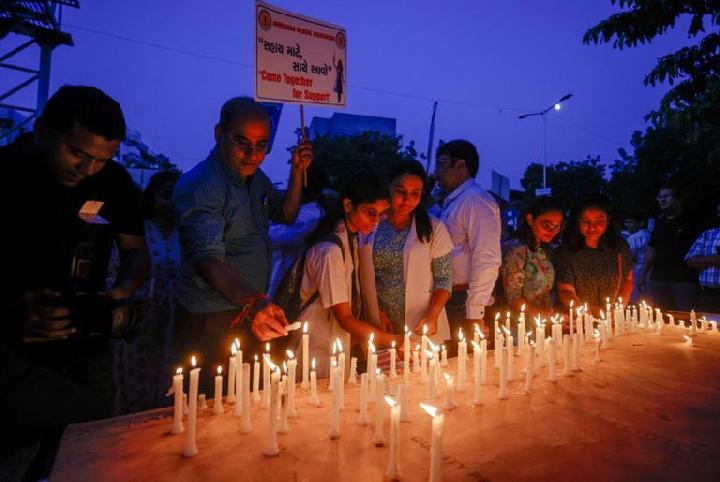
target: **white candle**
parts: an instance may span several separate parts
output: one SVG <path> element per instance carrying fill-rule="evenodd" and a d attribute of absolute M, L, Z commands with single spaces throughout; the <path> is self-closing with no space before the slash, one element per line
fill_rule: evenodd
<path fill-rule="evenodd" d="M 242 378 L 243 374 L 242 370 L 243 358 L 243 353 L 241 349 L 240 342 L 239 338 L 235 338 L 234 343 L 237 349 L 236 354 L 235 361 L 236 369 L 234 373 L 235 383 L 234 393 L 237 393 L 236 400 L 234 415 L 237 416 L 241 416 L 242 412 L 242 404 L 240 400 L 241 395 L 240 392 L 243 383 Z"/>
<path fill-rule="evenodd" d="M 467 344 L 463 333 L 462 328 L 459 328 L 458 337 L 458 356 L 457 379 L 457 383 L 456 388 L 458 392 L 464 392 L 465 390 L 466 369 L 467 353 Z"/>
<path fill-rule="evenodd" d="M 526 354 L 526 378 L 524 388 L 525 393 L 529 393 L 532 392 L 532 387 L 535 369 L 534 367 L 535 353 L 535 344 L 532 342 L 530 342 Z"/>
<path fill-rule="evenodd" d="M 580 339 L 578 333 L 573 334 L 573 371 L 577 372 L 582 371 L 580 367 Z"/>
<path fill-rule="evenodd" d="M 563 374 L 568 375 L 571 373 L 572 365 L 571 367 L 570 346 L 570 335 L 563 335 L 563 357 L 564 367 Z"/>
<path fill-rule="evenodd" d="M 205 411 L 208 407 L 205 394 L 199 394 L 198 397 L 198 410 Z"/>
<path fill-rule="evenodd" d="M 381 370 L 377 368 L 376 373 L 376 383 L 375 406 L 375 427 L 373 440 L 374 446 L 381 446 L 385 443 L 383 427 L 384 409 L 384 377 Z"/>
<path fill-rule="evenodd" d="M 346 356 L 343 345 L 339 337 L 336 341 L 339 350 L 338 359 L 338 368 L 337 373 L 338 379 L 337 383 L 339 394 L 339 398 L 340 410 L 344 410 L 344 395 L 345 375 L 345 371 L 346 363 L 345 365 Z"/>
<path fill-rule="evenodd" d="M 573 309 L 574 305 L 574 300 L 570 300 L 569 309 L 569 332 L 571 336 L 573 333 L 573 329 L 574 313 Z"/>
<path fill-rule="evenodd" d="M 375 373 L 377 366 L 377 355 L 375 351 L 375 347 L 372 341 L 375 335 L 371 334 L 369 344 L 369 354 L 370 352 L 368 367 L 367 365 L 368 381 L 368 402 L 372 402 L 374 399 L 376 391 L 376 378 Z"/>
<path fill-rule="evenodd" d="M 308 390 L 309 386 L 309 342 L 308 323 L 306 320 L 303 324 L 302 347 L 302 379 L 301 386 L 302 390 Z"/>
<path fill-rule="evenodd" d="M 270 400 L 270 387 L 271 377 L 270 364 L 273 364 L 270 360 L 270 348 L 269 343 L 266 343 L 266 352 L 263 356 L 263 408 L 268 408 Z"/>
<path fill-rule="evenodd" d="M 481 344 L 475 343 L 473 340 L 473 369 L 474 391 L 473 405 L 482 405 L 481 392 L 481 385 L 482 381 L 481 374 L 482 369 L 481 364 L 482 352 L 482 348 Z"/>
<path fill-rule="evenodd" d="M 295 397 L 295 383 L 296 377 L 297 361 L 292 350 L 286 350 L 286 355 L 288 359 L 287 363 L 288 369 L 287 399 L 288 407 L 288 417 L 297 417 L 298 413 L 296 408 Z"/>
<path fill-rule="evenodd" d="M 406 324 L 405 326 L 403 356 L 403 381 L 405 385 L 409 384 L 410 378 L 410 332 Z"/>
<path fill-rule="evenodd" d="M 198 451 L 196 444 L 197 412 L 198 402 L 198 388 L 200 368 L 196 367 L 196 357 L 192 356 L 191 362 L 192 368 L 190 372 L 190 381 L 188 402 L 189 406 L 188 425 L 183 452 L 184 457 L 192 457 L 196 455 Z"/>
<path fill-rule="evenodd" d="M 236 353 L 237 349 L 234 343 L 231 346 L 231 356 L 229 357 L 228 376 L 228 383 L 226 400 L 228 404 L 235 403 L 236 398 L 235 377 L 235 372 L 237 368 L 236 359 Z"/>
<path fill-rule="evenodd" d="M 437 367 L 438 367 L 436 358 L 432 351 L 428 350 L 426 356 L 428 360 L 429 364 L 429 373 L 428 394 L 428 398 L 431 403 L 433 403 L 436 397 L 436 389 Z"/>
<path fill-rule="evenodd" d="M 250 363 L 243 363 L 242 366 L 243 373 L 242 380 L 243 380 L 242 387 L 238 387 L 238 389 L 241 393 L 240 398 L 237 403 L 242 403 L 242 416 L 240 428 L 240 433 L 247 433 L 253 430 L 250 417 Z"/>
<path fill-rule="evenodd" d="M 317 387 L 317 383 L 316 364 L 314 357 L 312 360 L 310 376 L 311 398 L 311 404 L 317 407 L 321 405 L 318 397 Z"/>
<path fill-rule="evenodd" d="M 500 354 L 498 348 L 500 344 L 498 340 L 501 335 L 499 327 L 499 320 L 500 314 L 498 311 L 495 316 L 494 323 L 494 335 L 495 339 L 494 344 L 494 367 L 499 369 L 500 359 Z"/>
<path fill-rule="evenodd" d="M 385 400 L 391 411 L 391 430 L 390 453 L 390 458 L 387 475 L 390 480 L 400 480 L 400 475 L 398 463 L 399 459 L 399 435 L 400 413 L 400 407 L 398 403 L 391 398 L 386 396 Z"/>
<path fill-rule="evenodd" d="M 189 414 L 188 403 L 188 396 L 187 394 L 183 394 L 183 415 L 187 416 Z"/>
<path fill-rule="evenodd" d="M 525 305 L 524 302 L 521 306 L 521 308 L 518 321 L 519 325 L 523 325 L 523 330 L 518 330 L 518 333 L 522 333 L 524 332 L 525 318 Z"/>
<path fill-rule="evenodd" d="M 441 366 L 445 367 L 449 365 L 448 361 L 446 345 L 445 347 L 444 343 L 441 347 Z"/>
<path fill-rule="evenodd" d="M 223 413 L 222 394 L 223 383 L 222 370 L 222 366 L 217 366 L 217 374 L 215 378 L 214 395 L 213 409 L 212 412 L 213 414 L 218 415 Z"/>
<path fill-rule="evenodd" d="M 692 337 L 687 335 L 682 335 L 684 336 L 685 344 L 687 347 L 692 348 L 693 346 L 693 341 Z"/>
<path fill-rule="evenodd" d="M 176 373 L 173 377 L 174 405 L 173 424 L 170 433 L 177 434 L 184 432 L 184 428 L 182 420 L 183 412 L 183 379 L 182 368 L 178 367 Z"/>
<path fill-rule="evenodd" d="M 478 324 L 474 322 L 473 327 L 473 342 L 475 343 L 479 343 L 481 330 L 480 329 Z"/>
<path fill-rule="evenodd" d="M 514 355 L 513 345 L 514 341 L 513 338 L 508 329 L 508 332 L 505 338 L 505 348 L 508 352 L 507 371 L 507 381 L 513 381 L 513 359 Z"/>
<path fill-rule="evenodd" d="M 555 350 L 556 342 L 556 337 L 548 338 L 548 345 L 549 343 L 548 352 L 549 356 L 548 369 L 548 381 L 553 382 L 557 382 L 556 369 L 556 348 Z"/>
<path fill-rule="evenodd" d="M 444 403 L 443 408 L 447 410 L 453 410 L 457 405 L 454 399 L 454 383 L 453 378 L 449 373 L 444 373 L 443 376 L 445 380 L 446 386 L 446 394 Z"/>
<path fill-rule="evenodd" d="M 481 339 L 480 346 L 481 350 L 480 357 L 480 380 L 482 384 L 487 383 L 487 351 L 488 353 L 487 344 L 487 340 L 483 336 Z"/>
<path fill-rule="evenodd" d="M 354 385 L 357 384 L 357 357 L 351 357 L 350 368 L 350 369 L 348 377 L 348 384 Z"/>
<path fill-rule="evenodd" d="M 503 346 L 504 347 L 500 347 L 501 353 L 501 357 L 499 373 L 499 383 L 498 398 L 503 400 L 508 398 L 507 383 L 508 359 L 508 352 L 507 348 Z"/>
<path fill-rule="evenodd" d="M 259 390 L 260 372 L 260 365 L 257 353 L 254 357 L 253 374 L 253 400 L 255 403 L 260 402 L 261 398 Z"/>
<path fill-rule="evenodd" d="M 269 379 L 269 385 L 266 389 L 269 394 L 268 428 L 266 447 L 264 453 L 267 456 L 276 456 L 280 453 L 277 441 L 277 424 L 278 420 L 277 413 L 277 409 L 279 394 L 279 370 L 273 365 L 274 369 Z M 272 363 L 267 355 L 265 359 L 268 366 Z"/>
<path fill-rule="evenodd" d="M 396 368 L 396 343 L 393 339 L 391 346 L 390 353 L 390 378 L 393 379 L 397 377 Z"/>
<path fill-rule="evenodd" d="M 283 361 L 283 369 L 284 373 L 281 378 L 279 390 L 280 390 L 280 416 L 277 428 L 277 433 L 286 433 L 289 431 L 288 420 L 288 383 L 289 379 L 287 373 L 287 363 Z"/>
<path fill-rule="evenodd" d="M 594 362 L 597 363 L 600 361 L 600 340 L 601 342 L 599 330 L 598 332 L 597 328 L 594 332 L 595 345 L 594 356 Z"/>
<path fill-rule="evenodd" d="M 428 338 L 427 336 L 428 328 L 426 324 L 424 324 L 422 329 L 421 348 L 420 353 L 421 361 L 421 383 L 424 384 L 428 382 L 428 375 L 427 356 Z"/>
<path fill-rule="evenodd" d="M 544 364 L 544 342 L 545 338 L 544 333 L 544 324 L 538 315 L 536 318 L 536 341 L 535 339 L 537 354 L 538 352 L 538 366 L 542 367 Z"/>
<path fill-rule="evenodd" d="M 506 313 L 505 328 L 510 329 L 511 313 L 512 312 L 508 311 Z"/>
<path fill-rule="evenodd" d="M 368 406 L 368 382 L 369 376 L 367 372 L 360 375 L 360 399 L 359 420 L 360 425 L 367 425 L 368 423 L 367 404 Z"/>
<path fill-rule="evenodd" d="M 400 408 L 400 422 L 409 422 L 410 418 L 407 409 L 407 398 L 406 393 L 407 387 L 404 383 L 397 386 L 397 397 L 399 402 Z"/>
<path fill-rule="evenodd" d="M 667 314 L 668 320 L 668 324 L 671 325 L 676 326 L 674 318 L 672 314 Z"/>
<path fill-rule="evenodd" d="M 419 354 L 420 350 L 421 349 L 419 344 L 417 344 L 415 350 L 413 353 L 413 368 L 416 374 L 420 372 L 420 358 Z"/>
<path fill-rule="evenodd" d="M 435 407 L 421 403 L 420 406 L 432 417 L 432 431 L 430 457 L 431 455 L 429 478 L 429 482 L 441 482 L 442 458 L 442 442 L 444 415 Z"/>

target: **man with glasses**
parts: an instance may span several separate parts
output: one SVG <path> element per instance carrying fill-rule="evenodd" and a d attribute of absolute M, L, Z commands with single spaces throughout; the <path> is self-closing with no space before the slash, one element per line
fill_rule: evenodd
<path fill-rule="evenodd" d="M 82 86 L 63 86 L 48 101 L 35 123 L 33 133 L 24 135 L 0 151 L 7 186 L 0 193 L 4 210 L 5 231 L 0 252 L 6 285 L 1 294 L 2 326 L 0 348 L 0 413 L 4 414 L 0 426 L 0 447 L 9 438 L 15 443 L 59 434 L 65 423 L 112 416 L 115 394 L 111 366 L 110 333 L 112 324 L 135 289 L 142 283 L 146 270 L 147 258 L 138 190 L 126 170 L 113 159 L 126 133 L 125 120 L 119 103 L 97 88 Z M 112 244 L 119 247 L 121 263 L 118 277 L 112 287 L 105 287 Z"/>
<path fill-rule="evenodd" d="M 447 310 L 453 336 L 457 336 L 458 328 L 462 325 L 466 337 L 470 335 L 473 324 L 476 323 L 488 334 L 484 321 L 485 307 L 493 303 L 492 293 L 501 263 L 501 252 L 500 243 L 501 229 L 499 209 L 494 199 L 475 182 L 479 166 L 479 158 L 475 145 L 465 140 L 453 140 L 437 148 L 435 176 L 441 189 L 448 193 L 443 202 L 441 218 L 448 229 L 454 248 L 452 252 L 453 264 L 453 294 L 447 306 Z"/>
<path fill-rule="evenodd" d="M 297 217 L 302 192 L 303 172 L 312 163 L 312 148 L 307 140 L 302 141 L 293 152 L 288 189 L 282 198 L 260 167 L 269 148 L 270 120 L 264 108 L 249 98 L 238 97 L 227 101 L 222 107 L 219 121 L 214 130 L 216 144 L 206 159 L 182 176 L 176 185 L 173 197 L 176 208 L 182 255 L 182 271 L 178 289 L 179 311 L 175 326 L 174 345 L 179 361 L 193 352 L 203 354 L 203 366 L 214 367 L 227 359 L 233 334 L 230 327 L 238 325 L 244 330 L 250 329 L 257 340 L 264 341 L 285 335 L 286 317 L 279 307 L 269 302 L 266 296 L 270 275 L 270 255 L 269 220 L 290 225 Z"/>

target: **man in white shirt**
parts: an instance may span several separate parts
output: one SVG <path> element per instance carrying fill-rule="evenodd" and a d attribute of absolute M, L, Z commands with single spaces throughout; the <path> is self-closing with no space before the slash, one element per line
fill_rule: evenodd
<path fill-rule="evenodd" d="M 462 326 L 466 337 L 471 335 L 472 324 L 477 323 L 487 335 L 489 331 L 484 322 L 485 307 L 493 303 L 492 293 L 501 263 L 501 250 L 500 246 L 501 226 L 499 209 L 494 199 L 475 182 L 479 164 L 479 158 L 475 145 L 465 140 L 454 140 L 439 146 L 436 155 L 435 176 L 440 187 L 449 194 L 444 198 L 441 217 L 447 228 L 454 246 L 453 253 L 453 295 L 447 307 L 453 337 L 457 337 L 458 327 Z"/>

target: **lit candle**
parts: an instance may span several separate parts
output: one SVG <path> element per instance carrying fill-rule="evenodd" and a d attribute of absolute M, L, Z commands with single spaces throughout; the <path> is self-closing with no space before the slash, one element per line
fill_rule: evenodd
<path fill-rule="evenodd" d="M 482 349 L 481 345 L 473 341 L 472 343 L 473 347 L 473 369 L 474 391 L 473 405 L 482 405 L 481 392 L 481 370 L 482 372 L 481 363 L 481 353 Z"/>
<path fill-rule="evenodd" d="M 287 392 L 287 415 L 290 417 L 297 417 L 298 413 L 296 408 L 295 399 L 295 385 L 296 375 L 297 361 L 292 350 L 286 350 L 288 374 L 288 381 L 286 386 Z"/>
<path fill-rule="evenodd" d="M 183 410 L 183 379 L 182 368 L 178 366 L 176 373 L 173 377 L 174 407 L 173 424 L 170 433 L 177 434 L 184 432 L 184 428 L 182 420 Z"/>
<path fill-rule="evenodd" d="M 444 373 L 443 376 L 445 380 L 446 384 L 446 394 L 444 403 L 443 408 L 447 410 L 453 410 L 457 405 L 454 399 L 454 383 L 453 378 L 449 373 Z M 476 344 L 473 342 L 474 346 Z"/>
<path fill-rule="evenodd" d="M 217 366 L 217 374 L 215 378 L 214 393 L 214 400 L 212 414 L 218 415 L 223 413 L 222 394 L 223 383 L 222 370 L 222 366 Z"/>
<path fill-rule="evenodd" d="M 268 366 L 272 365 L 274 369 L 269 379 L 269 384 L 266 391 L 269 393 L 268 428 L 266 447 L 264 454 L 267 456 L 276 456 L 280 453 L 277 441 L 277 424 L 278 422 L 277 409 L 279 394 L 279 369 L 270 360 L 269 355 L 266 355 L 264 364 Z"/>
<path fill-rule="evenodd" d="M 548 381 L 553 382 L 557 382 L 556 369 L 556 348 L 555 350 L 556 342 L 556 337 L 552 337 L 547 340 L 548 345 L 549 343 L 548 350 L 549 359 L 548 364 Z"/>
<path fill-rule="evenodd" d="M 391 431 L 390 454 L 390 460 L 387 475 L 390 480 L 399 480 L 400 476 L 398 464 L 399 456 L 399 435 L 400 413 L 400 407 L 398 403 L 386 395 L 385 400 L 391 411 Z"/>
<path fill-rule="evenodd" d="M 407 409 L 407 398 L 406 394 L 407 386 L 404 384 L 399 384 L 397 387 L 397 397 L 399 402 L 400 408 L 400 422 L 409 422 L 410 418 Z"/>
<path fill-rule="evenodd" d="M 229 359 L 228 379 L 228 383 L 226 400 L 228 404 L 235 403 L 236 396 L 235 379 L 235 372 L 237 368 L 236 361 L 236 355 L 237 349 L 235 343 L 231 343 L 231 355 Z"/>
<path fill-rule="evenodd" d="M 391 346 L 390 353 L 390 378 L 394 379 L 395 378 L 397 377 L 396 368 L 396 343 L 393 339 Z"/>
<path fill-rule="evenodd" d="M 510 328 L 511 314 L 511 312 L 507 310 L 506 315 L 505 326 L 508 330 Z"/>
<path fill-rule="evenodd" d="M 259 402 L 261 398 L 259 390 L 260 372 L 260 365 L 257 353 L 254 357 L 253 374 L 253 399 L 255 403 Z"/>
<path fill-rule="evenodd" d="M 420 350 L 421 348 L 419 344 L 417 344 L 413 353 L 413 368 L 416 374 L 420 372 Z"/>
<path fill-rule="evenodd" d="M 280 394 L 280 416 L 277 428 L 277 433 L 286 433 L 289 431 L 288 420 L 288 383 L 289 379 L 287 374 L 288 370 L 287 363 L 283 361 L 283 373 L 281 378 L 279 390 Z"/>
<path fill-rule="evenodd" d="M 578 333 L 573 334 L 573 371 L 577 372 L 582 371 L 580 367 L 580 339 Z"/>
<path fill-rule="evenodd" d="M 685 345 L 688 347 L 692 348 L 693 346 L 693 341 L 692 337 L 687 335 L 683 335 L 685 341 Z"/>
<path fill-rule="evenodd" d="M 594 362 L 597 363 L 600 361 L 600 334 L 599 332 L 596 328 L 594 331 L 595 346 L 594 355 Z"/>
<path fill-rule="evenodd" d="M 302 390 L 308 390 L 309 386 L 309 335 L 308 330 L 309 326 L 307 321 L 304 321 L 302 331 L 303 331 L 302 340 L 302 365 L 302 379 L 301 386 Z"/>
<path fill-rule="evenodd" d="M 529 393 L 532 392 L 532 387 L 535 369 L 534 367 L 535 353 L 535 344 L 530 340 L 526 354 L 526 378 L 524 388 L 525 393 Z"/>
<path fill-rule="evenodd" d="M 464 392 L 465 390 L 466 367 L 467 353 L 467 344 L 465 340 L 464 334 L 461 326 L 458 331 L 458 356 L 457 379 L 457 384 L 456 388 L 458 392 Z"/>
<path fill-rule="evenodd" d="M 477 323 L 473 323 L 473 342 L 475 343 L 479 343 L 480 335 L 481 330 L 480 329 L 478 324 Z"/>
<path fill-rule="evenodd" d="M 517 334 L 518 332 L 518 350 L 520 354 L 524 353 L 526 345 L 525 342 L 525 338 L 523 335 L 525 332 L 525 315 L 524 310 L 525 304 L 522 305 L 523 310 L 521 312 L 520 317 L 518 321 Z"/>
<path fill-rule="evenodd" d="M 373 400 L 376 392 L 376 380 L 375 371 L 377 367 L 377 356 L 373 342 L 374 334 L 370 334 L 370 338 L 368 343 L 369 361 L 367 368 L 368 378 L 368 396 L 369 402 Z"/>
<path fill-rule="evenodd" d="M 311 396 L 311 404 L 317 407 L 321 405 L 318 397 L 317 386 L 317 379 L 315 357 L 312 360 L 310 376 Z"/>
<path fill-rule="evenodd" d="M 524 332 L 525 318 L 525 305 L 524 302 L 521 306 L 521 308 L 518 323 L 519 321 L 519 325 L 522 325 L 523 329 L 522 331 L 518 330 L 518 333 L 522 333 Z"/>
<path fill-rule="evenodd" d="M 481 350 L 480 357 L 480 380 L 482 384 L 487 383 L 487 351 L 488 353 L 487 344 L 487 340 L 484 335 L 481 334 L 480 348 Z"/>
<path fill-rule="evenodd" d="M 337 385 L 339 393 L 339 400 L 340 410 L 344 410 L 344 395 L 345 373 L 345 362 L 346 356 L 343 345 L 340 339 L 338 337 L 336 341 L 338 348 L 339 353 L 338 356 L 338 364 L 337 375 L 339 379 L 337 382 Z"/>
<path fill-rule="evenodd" d="M 238 402 L 239 402 L 240 392 L 242 384 L 242 375 L 243 353 L 241 349 L 240 340 L 237 338 L 235 338 L 234 343 L 236 346 L 236 357 L 235 361 L 236 369 L 234 375 L 235 381 L 235 385 L 234 394 L 236 391 Z M 235 410 L 235 416 L 240 416 L 242 413 L 242 404 L 240 403 L 236 403 Z"/>
<path fill-rule="evenodd" d="M 505 335 L 505 348 L 508 352 L 507 365 L 506 370 L 507 368 L 507 381 L 513 381 L 513 360 L 514 354 L 513 345 L 514 341 L 510 331 L 507 327 L 504 327 Z"/>
<path fill-rule="evenodd" d="M 494 335 L 495 339 L 494 346 L 495 344 L 494 351 L 494 367 L 498 369 L 500 362 L 500 354 L 497 348 L 499 345 L 498 338 L 500 334 L 499 321 L 500 313 L 496 311 L 494 322 Z"/>
<path fill-rule="evenodd" d="M 332 392 L 335 390 L 335 386 L 334 379 L 337 373 L 332 367 L 336 366 L 337 358 L 337 344 L 335 339 L 332 343 L 332 354 L 330 358 L 329 384 L 328 386 L 330 391 Z"/>
<path fill-rule="evenodd" d="M 667 314 L 668 320 L 668 324 L 674 326 L 676 325 L 675 322 L 674 318 L 672 314 Z"/>
<path fill-rule="evenodd" d="M 196 358 L 193 354 L 191 361 L 192 368 L 190 372 L 190 381 L 188 402 L 189 406 L 188 425 L 183 453 L 184 457 L 192 457 L 196 455 L 198 451 L 196 444 L 197 412 L 198 402 L 198 387 L 200 368 L 196 367 Z"/>
<path fill-rule="evenodd" d="M 270 400 L 270 391 L 271 373 L 270 366 L 272 363 L 270 360 L 270 344 L 266 342 L 265 353 L 263 359 L 263 408 L 268 408 Z"/>
<path fill-rule="evenodd" d="M 373 440 L 374 446 L 381 446 L 385 444 L 383 428 L 384 408 L 383 398 L 384 400 L 384 377 L 380 369 L 376 369 L 376 382 L 375 405 L 375 427 Z"/>
<path fill-rule="evenodd" d="M 570 345 L 570 335 L 563 335 L 563 358 L 564 366 L 563 375 L 570 375 L 572 367 L 571 368 Z"/>
<path fill-rule="evenodd" d="M 410 332 L 406 324 L 405 327 L 404 338 L 403 367 L 403 381 L 405 385 L 409 384 L 410 378 Z"/>
<path fill-rule="evenodd" d="M 574 300 L 570 299 L 569 310 L 569 334 L 572 335 L 573 333 L 573 329 L 574 313 L 573 309 L 574 305 Z M 609 297 L 608 299 L 608 305 L 609 303 Z"/>
<path fill-rule="evenodd" d="M 241 391 L 240 398 L 237 403 L 242 403 L 242 416 L 240 428 L 240 433 L 247 433 L 253 430 L 250 418 L 250 363 L 243 363 L 242 366 L 243 373 L 242 380 L 243 380 L 242 387 L 237 388 Z"/>
<path fill-rule="evenodd" d="M 442 448 L 442 442 L 444 415 L 436 408 L 420 402 L 420 406 L 432 417 L 431 455 L 429 479 L 429 482 L 441 482 Z"/>
<path fill-rule="evenodd" d="M 544 323 L 538 315 L 535 319 L 536 323 L 536 338 L 535 340 L 536 344 L 536 348 L 538 355 L 538 366 L 541 367 L 544 365 L 544 342 L 545 338 L 544 333 Z"/>
<path fill-rule="evenodd" d="M 449 365 L 448 361 L 446 345 L 445 347 L 444 343 L 441 347 L 441 366 L 445 367 Z"/>
<path fill-rule="evenodd" d="M 429 400 L 432 404 L 436 396 L 436 380 L 437 362 L 436 358 L 431 350 L 428 350 L 426 354 L 429 364 L 429 371 L 428 396 Z"/>
<path fill-rule="evenodd" d="M 427 336 L 428 328 L 426 324 L 424 324 L 422 329 L 421 348 L 420 354 L 421 360 L 421 383 L 424 384 L 428 382 L 427 375 L 428 366 L 427 365 L 427 350 L 428 338 Z"/>
<path fill-rule="evenodd" d="M 368 382 L 369 376 L 367 372 L 360 375 L 360 399 L 359 420 L 360 425 L 367 425 L 368 423 L 367 404 L 368 406 Z"/>
<path fill-rule="evenodd" d="M 348 377 L 348 384 L 354 385 L 357 384 L 357 357 L 351 357 L 350 368 L 350 369 Z"/>
<path fill-rule="evenodd" d="M 500 349 L 501 353 L 501 358 L 499 370 L 499 383 L 498 398 L 503 400 L 508 398 L 507 383 L 508 361 L 508 352 L 507 347 L 501 345 Z"/>

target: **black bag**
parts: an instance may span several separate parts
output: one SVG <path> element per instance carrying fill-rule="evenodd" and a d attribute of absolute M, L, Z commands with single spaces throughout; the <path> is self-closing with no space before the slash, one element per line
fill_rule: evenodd
<path fill-rule="evenodd" d="M 305 265 L 307 253 L 310 247 L 307 247 L 284 274 L 272 298 L 273 303 L 282 308 L 289 323 L 296 321 L 305 309 L 311 305 L 319 296 L 319 291 L 314 292 L 305 303 L 301 303 L 301 296 L 300 291 Z M 319 242 L 332 242 L 340 247 L 344 260 L 345 256 L 343 248 L 342 241 L 336 235 L 332 235 L 328 239 L 324 239 Z"/>

